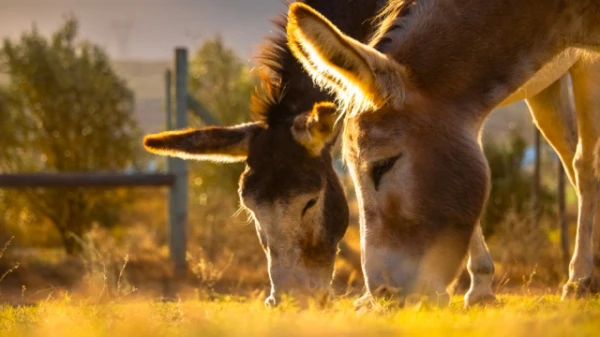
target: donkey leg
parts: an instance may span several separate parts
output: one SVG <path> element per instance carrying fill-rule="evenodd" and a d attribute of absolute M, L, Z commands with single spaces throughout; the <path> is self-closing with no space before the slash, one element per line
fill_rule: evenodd
<path fill-rule="evenodd" d="M 551 85 L 536 95 L 527 99 L 527 103 L 537 126 L 544 136 L 557 152 L 571 182 L 575 185 L 574 170 L 572 164 L 577 143 L 576 117 L 569 99 L 568 88 L 568 74 L 565 74 Z M 471 286 L 465 297 L 465 306 L 469 306 L 483 302 L 493 301 L 495 297 L 491 289 L 494 270 L 493 262 L 486 245 L 479 224 L 475 230 L 469 248 L 469 259 L 467 267 L 471 277 Z"/>
<path fill-rule="evenodd" d="M 565 73 L 563 76 L 535 96 L 526 99 L 526 100 L 534 121 L 541 133 L 557 153 L 562 163 L 568 177 L 573 186 L 576 187 L 576 181 L 573 163 L 578 140 L 576 115 L 570 100 L 568 89 L 568 73 Z"/>
<path fill-rule="evenodd" d="M 598 199 L 597 194 L 599 184 L 594 172 L 594 152 L 595 144 L 600 134 L 600 62 L 588 62 L 580 61 L 570 70 L 573 81 L 573 89 L 576 107 L 578 134 L 578 143 L 573 163 L 579 199 L 579 214 L 575 247 L 569 270 L 569 279 L 563 288 L 563 299 L 573 296 L 579 297 L 588 294 L 593 274 L 593 238 L 594 226 L 598 227 L 599 219 L 595 219 Z"/>
<path fill-rule="evenodd" d="M 464 298 L 465 307 L 469 307 L 478 304 L 483 304 L 493 302 L 497 299 L 492 290 L 492 284 L 494 271 L 494 264 L 485 241 L 480 224 L 478 223 L 475 228 L 469 246 L 469 257 L 467 265 L 467 269 L 470 275 L 471 281 L 470 289 L 466 294 Z"/>

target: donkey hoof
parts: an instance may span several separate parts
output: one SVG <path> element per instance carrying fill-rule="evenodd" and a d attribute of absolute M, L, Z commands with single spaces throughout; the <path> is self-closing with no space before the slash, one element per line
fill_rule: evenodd
<path fill-rule="evenodd" d="M 590 289 L 591 282 L 591 278 L 584 278 L 577 281 L 568 281 L 563 287 L 562 295 L 561 300 L 566 301 L 564 300 L 571 299 L 578 299 L 582 298 L 587 297 L 591 294 Z"/>
<path fill-rule="evenodd" d="M 480 305 L 484 306 L 490 304 L 497 303 L 497 298 L 491 291 L 489 292 L 477 294 L 473 293 L 466 293 L 464 300 L 464 304 L 465 308 L 468 308 Z"/>
<path fill-rule="evenodd" d="M 373 300 L 371 295 L 367 293 L 362 296 L 353 302 L 355 312 L 361 313 L 367 311 L 373 307 Z"/>
<path fill-rule="evenodd" d="M 278 302 L 276 298 L 272 295 L 270 295 L 265 301 L 264 303 L 266 308 L 271 309 L 275 308 L 278 306 Z"/>

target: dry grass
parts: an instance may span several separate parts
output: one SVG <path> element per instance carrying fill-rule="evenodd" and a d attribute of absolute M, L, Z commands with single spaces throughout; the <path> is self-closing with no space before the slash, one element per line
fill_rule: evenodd
<path fill-rule="evenodd" d="M 466 310 L 461 307 L 461 298 L 455 298 L 449 309 L 422 308 L 395 309 L 377 313 L 358 314 L 353 311 L 351 301 L 347 299 L 335 302 L 330 309 L 299 309 L 290 305 L 274 310 L 265 309 L 261 301 L 252 299 L 226 299 L 208 302 L 198 301 L 186 301 L 166 303 L 143 300 L 97 305 L 84 301 L 76 302 L 65 295 L 59 299 L 42 302 L 38 305 L 26 307 L 0 306 L 0 331 L 2 336 L 141 336 L 340 336 L 379 335 L 472 336 L 596 336 L 600 328 L 600 299 L 562 303 L 557 296 L 500 296 L 501 304 L 493 307 Z"/>
<path fill-rule="evenodd" d="M 0 276 L 19 262 L 19 268 L 10 272 L 0 285 L 0 337 L 24 336 L 272 336 L 424 335 L 429 336 L 595 336 L 600 330 L 600 299 L 562 303 L 556 295 L 562 282 L 558 243 L 553 238 L 554 228 L 546 223 L 538 229 L 522 218 L 510 218 L 498 227 L 496 236 L 488 239 L 496 266 L 494 289 L 501 294 L 499 306 L 463 310 L 461 295 L 470 280 L 463 274 L 462 286 L 449 309 L 438 309 L 426 307 L 388 310 L 363 314 L 355 313 L 351 304 L 363 287 L 362 274 L 341 258 L 336 263 L 335 293 L 351 295 L 334 302 L 326 309 L 317 308 L 301 309 L 289 304 L 275 310 L 265 310 L 262 300 L 269 286 L 264 254 L 261 250 L 252 224 L 246 223 L 244 215 L 234 217 L 238 198 L 203 198 L 202 194 L 197 195 L 190 216 L 189 276 L 183 284 L 172 284 L 166 238 L 164 195 L 148 194 L 141 208 L 133 210 L 122 220 L 129 225 L 109 229 L 95 228 L 82 238 L 83 253 L 76 258 L 66 258 L 45 248 L 30 249 L 24 241 L 20 247 L 12 243 L 0 262 Z M 356 224 L 356 203 L 351 199 L 352 224 L 345 237 L 346 242 L 355 252 L 359 251 L 359 233 Z M 156 299 L 165 298 L 182 298 L 179 302 L 163 302 Z"/>
<path fill-rule="evenodd" d="M 357 335 L 494 336 L 596 336 L 600 330 L 600 299 L 562 303 L 557 295 L 560 275 L 556 243 L 546 233 L 547 227 L 534 229 L 524 219 L 512 218 L 499 228 L 497 237 L 488 241 L 497 266 L 495 289 L 501 293 L 499 306 L 463 310 L 461 296 L 454 296 L 450 308 L 438 309 L 425 306 L 358 314 L 354 312 L 352 304 L 362 286 L 362 275 L 341 259 L 336 265 L 336 284 L 340 293 L 348 292 L 352 295 L 335 301 L 326 310 L 313 305 L 304 310 L 289 304 L 275 310 L 265 310 L 262 300 L 268 285 L 264 256 L 260 250 L 252 226 L 241 217 L 234 218 L 235 204 L 225 205 L 221 202 L 219 206 L 228 210 L 219 214 L 217 206 L 207 203 L 196 216 L 203 219 L 202 226 L 191 227 L 188 261 L 191 270 L 187 282 L 170 288 L 170 270 L 164 232 L 164 221 L 151 220 L 131 214 L 130 227 L 110 230 L 96 228 L 82 238 L 83 254 L 74 261 L 55 258 L 39 251 L 32 253 L 37 259 L 16 253 L 12 244 L 1 261 L 7 270 L 18 262 L 22 265 L 8 275 L 0 285 L 0 336 L 141 336 L 352 336 Z M 356 226 L 350 226 L 344 239 L 357 252 L 359 235 Z M 158 301 L 162 297 L 182 299 L 174 302 Z M 156 207 L 155 213 L 163 213 L 164 209 Z M 205 214 L 218 214 L 209 219 Z M 57 280 L 70 280 L 58 285 Z M 42 289 L 36 289 L 32 284 L 39 284 Z M 38 275 L 36 282 L 31 275 Z M 351 202 L 353 211 L 357 206 Z"/>

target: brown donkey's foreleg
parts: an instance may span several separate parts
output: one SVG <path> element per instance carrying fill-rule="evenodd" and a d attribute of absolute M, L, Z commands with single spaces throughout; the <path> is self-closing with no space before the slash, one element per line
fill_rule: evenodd
<path fill-rule="evenodd" d="M 599 210 L 598 201 L 599 180 L 594 173 L 594 153 L 595 145 L 600 135 L 600 61 L 580 61 L 571 68 L 570 72 L 572 77 L 577 119 L 578 139 L 577 147 L 573 162 L 579 202 L 579 213 L 575 246 L 569 270 L 569 279 L 563 288 L 563 299 L 573 296 L 581 296 L 589 293 L 593 275 L 594 261 L 593 233 L 600 231 L 600 216 L 596 216 Z"/>
<path fill-rule="evenodd" d="M 475 228 L 469 245 L 467 269 L 470 275 L 471 280 L 470 289 L 466 294 L 464 300 L 465 307 L 469 307 L 478 304 L 483 304 L 496 301 L 496 298 L 492 290 L 492 285 L 494 270 L 494 264 L 484 239 L 480 224 L 478 223 Z"/>
<path fill-rule="evenodd" d="M 568 87 L 569 73 L 565 73 L 563 76 L 535 96 L 525 99 L 528 105 L 534 121 L 541 133 L 557 153 L 562 163 L 568 178 L 574 187 L 576 187 L 576 180 L 573 162 L 578 141 L 578 136 L 576 116 L 569 96 Z"/>
<path fill-rule="evenodd" d="M 526 100 L 534 120 L 538 128 L 559 156 L 568 177 L 572 185 L 577 189 L 577 179 L 574 166 L 574 160 L 578 142 L 578 133 L 576 115 L 568 93 L 568 77 L 569 73 L 567 72 L 558 80 L 537 95 Z"/>

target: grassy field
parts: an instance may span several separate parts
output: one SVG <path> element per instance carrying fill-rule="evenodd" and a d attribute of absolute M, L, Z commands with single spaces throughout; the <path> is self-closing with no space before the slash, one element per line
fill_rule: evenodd
<path fill-rule="evenodd" d="M 411 335 L 434 336 L 596 336 L 600 335 L 600 300 L 561 302 L 557 296 L 499 296 L 500 304 L 487 308 L 463 309 L 461 297 L 454 297 L 450 308 L 440 309 L 414 306 L 404 309 L 387 309 L 366 313 L 355 313 L 350 299 L 334 301 L 328 309 L 302 309 L 289 305 L 267 311 L 260 300 L 222 299 L 215 301 L 186 301 L 166 303 L 141 300 L 137 301 L 118 301 L 106 304 L 77 303 L 66 296 L 58 300 L 46 301 L 34 306 L 0 306 L 0 336 L 185 336 L 379 336 L 386 335 L 407 336 Z"/>

